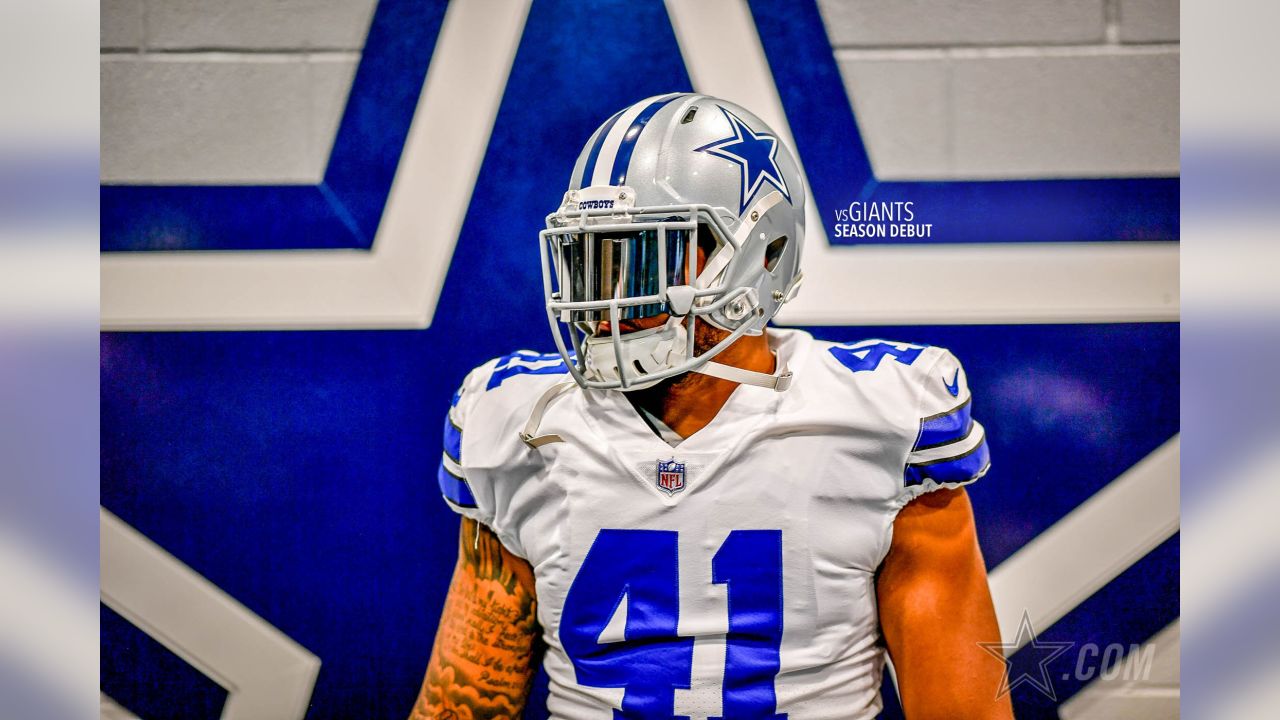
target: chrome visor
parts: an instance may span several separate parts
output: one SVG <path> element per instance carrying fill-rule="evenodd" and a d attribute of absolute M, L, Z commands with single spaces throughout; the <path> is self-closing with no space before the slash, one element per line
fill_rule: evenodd
<path fill-rule="evenodd" d="M 669 287 L 689 284 L 695 269 L 691 264 L 696 263 L 695 236 L 691 230 L 651 225 L 634 229 L 602 231 L 547 232 L 543 235 L 547 251 L 554 264 L 553 280 L 553 301 L 563 322 L 596 322 L 652 317 L 667 312 L 666 291 Z M 611 317 L 610 305 L 617 308 L 617 318 Z"/>

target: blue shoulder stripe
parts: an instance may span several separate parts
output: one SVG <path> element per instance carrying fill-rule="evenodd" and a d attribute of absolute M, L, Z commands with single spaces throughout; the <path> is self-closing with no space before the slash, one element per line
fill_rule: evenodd
<path fill-rule="evenodd" d="M 444 453 L 454 462 L 461 465 L 461 429 L 453 423 L 452 418 L 446 415 L 444 427 Z"/>
<path fill-rule="evenodd" d="M 541 354 L 525 352 L 518 352 L 500 358 L 493 370 L 486 385 L 486 390 L 491 390 L 498 387 L 506 380 L 516 375 L 523 374 L 541 375 L 546 374 L 568 374 L 568 369 L 558 353 Z M 539 367 L 532 367 L 528 364 L 547 362 L 556 360 L 555 364 L 550 364 Z"/>
<path fill-rule="evenodd" d="M 960 440 L 968 436 L 973 424 L 971 416 L 971 399 L 966 399 L 964 403 L 953 409 L 921 420 L 919 434 L 912 452 L 941 446 Z"/>
<path fill-rule="evenodd" d="M 442 460 L 438 472 L 438 481 L 442 493 L 449 501 L 458 506 L 466 508 L 473 508 L 477 507 L 476 501 L 466 480 L 453 474 L 446 469 Z"/>
<path fill-rule="evenodd" d="M 990 463 L 990 454 L 985 438 L 978 446 L 962 454 L 955 456 L 925 463 L 911 464 L 906 467 L 904 473 L 904 484 L 908 486 L 920 484 L 927 479 L 931 479 L 938 483 L 962 483 L 967 482 L 984 472 Z"/>
<path fill-rule="evenodd" d="M 625 184 L 630 160 L 639 137 L 645 126 L 654 115 L 665 106 L 681 96 L 677 94 L 657 100 L 646 107 L 634 120 L 625 133 L 615 156 L 611 174 L 611 185 L 620 186 Z"/>

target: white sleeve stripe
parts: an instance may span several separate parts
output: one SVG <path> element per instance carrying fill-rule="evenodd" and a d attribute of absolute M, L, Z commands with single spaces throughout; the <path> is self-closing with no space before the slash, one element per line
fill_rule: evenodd
<path fill-rule="evenodd" d="M 517 366 L 532 369 L 541 369 L 563 364 L 563 360 L 558 354 L 553 357 L 549 358 L 542 356 L 531 358 L 516 356 L 511 358 L 507 363 L 495 368 L 495 371 Z"/>
<path fill-rule="evenodd" d="M 971 451 L 983 442 L 985 438 L 985 430 L 979 422 L 973 421 L 969 434 L 955 442 L 914 452 L 908 455 L 908 464 L 914 464 L 932 462 L 948 459 Z"/>
<path fill-rule="evenodd" d="M 462 467 L 456 463 L 449 457 L 447 453 L 442 453 L 442 463 L 445 469 L 454 476 L 461 478 L 465 477 Z"/>

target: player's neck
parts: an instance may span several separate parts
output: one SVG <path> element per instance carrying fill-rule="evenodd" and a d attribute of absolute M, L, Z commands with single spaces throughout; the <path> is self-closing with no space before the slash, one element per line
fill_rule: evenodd
<path fill-rule="evenodd" d="M 628 399 L 658 418 L 680 436 L 687 438 L 711 422 L 737 387 L 738 383 L 694 372 L 690 372 L 672 381 L 662 383 L 652 388 L 628 393 Z M 776 361 L 765 334 L 755 336 L 743 336 L 715 357 L 716 362 L 762 373 L 774 373 Z"/>

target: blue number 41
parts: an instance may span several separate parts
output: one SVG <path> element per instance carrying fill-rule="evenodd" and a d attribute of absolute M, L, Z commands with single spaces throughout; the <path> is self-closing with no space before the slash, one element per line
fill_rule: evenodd
<path fill-rule="evenodd" d="M 873 341 L 850 345 L 835 345 L 828 350 L 840 363 L 853 372 L 875 371 L 884 357 L 891 356 L 898 362 L 907 365 L 914 363 L 926 346 L 903 343 L 893 343 L 882 341 Z"/>
<path fill-rule="evenodd" d="M 693 638 L 678 636 L 679 607 L 677 533 L 673 531 L 604 529 L 597 535 L 569 591 L 560 623 L 560 637 L 581 685 L 625 689 L 621 710 L 614 710 L 615 720 L 682 720 L 674 715 L 674 689 L 691 687 Z M 729 630 L 727 635 L 722 720 L 785 720 L 786 714 L 777 714 L 774 681 L 780 667 L 779 652 L 783 628 L 781 530 L 738 530 L 730 533 L 712 560 L 712 582 L 727 585 Z M 627 604 L 624 641 L 602 643 L 597 639 L 624 600 Z"/>

